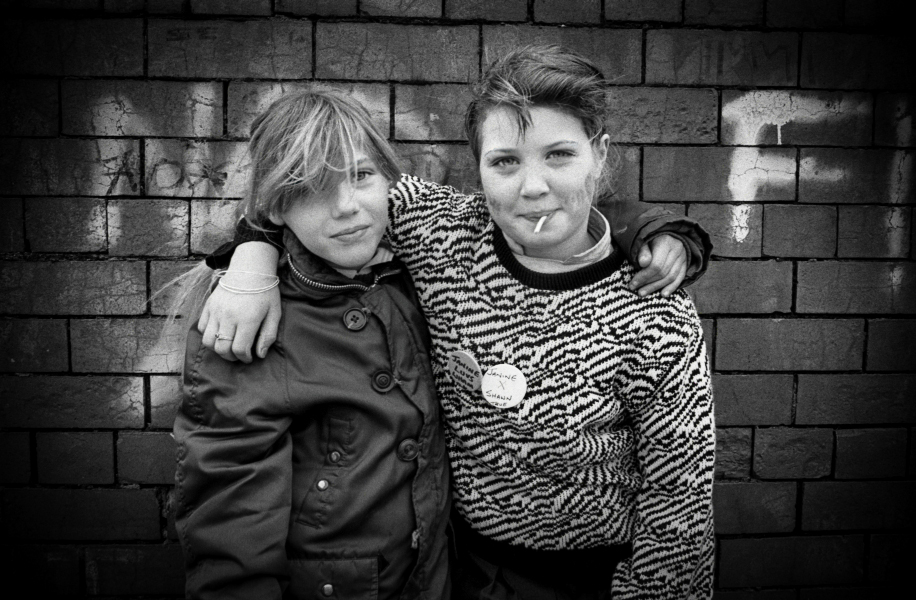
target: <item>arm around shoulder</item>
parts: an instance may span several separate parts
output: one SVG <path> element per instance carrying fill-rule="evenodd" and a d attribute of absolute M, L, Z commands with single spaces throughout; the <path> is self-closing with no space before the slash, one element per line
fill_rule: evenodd
<path fill-rule="evenodd" d="M 661 235 L 669 235 L 682 242 L 687 253 L 688 265 L 685 286 L 695 281 L 706 271 L 713 246 L 709 235 L 699 222 L 694 219 L 681 215 L 677 215 L 660 206 L 651 206 L 635 201 L 619 201 L 606 208 L 601 208 L 611 223 L 612 235 L 618 246 L 624 250 L 633 265 L 639 265 L 639 255 L 645 244 Z"/>

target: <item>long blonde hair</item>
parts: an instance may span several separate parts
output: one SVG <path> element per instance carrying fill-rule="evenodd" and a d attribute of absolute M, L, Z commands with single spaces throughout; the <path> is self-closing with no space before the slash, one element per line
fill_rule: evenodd
<path fill-rule="evenodd" d="M 283 96 L 275 101 L 252 123 L 248 151 L 251 168 L 246 195 L 237 207 L 237 214 L 256 229 L 262 229 L 266 220 L 282 215 L 296 202 L 309 201 L 332 189 L 356 172 L 357 154 L 363 151 L 372 159 L 389 182 L 395 182 L 400 174 L 397 157 L 385 137 L 377 128 L 366 110 L 361 104 L 340 92 L 324 89 L 311 89 Z M 175 286 L 180 287 L 170 305 L 167 327 L 180 314 L 194 321 L 198 319 L 205 300 L 215 281 L 213 271 L 202 262 L 187 273 L 171 281 L 157 291 L 154 297 Z"/>

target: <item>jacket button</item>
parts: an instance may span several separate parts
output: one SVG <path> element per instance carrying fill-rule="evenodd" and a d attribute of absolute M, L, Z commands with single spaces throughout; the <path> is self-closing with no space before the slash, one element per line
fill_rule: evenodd
<path fill-rule="evenodd" d="M 400 443 L 397 450 L 397 455 L 400 460 L 407 462 L 416 459 L 419 453 L 419 446 L 416 440 L 411 438 L 407 438 Z"/>
<path fill-rule="evenodd" d="M 356 308 L 346 310 L 343 316 L 343 322 L 347 329 L 354 331 L 362 330 L 367 325 L 368 319 L 364 311 Z"/>
<path fill-rule="evenodd" d="M 340 461 L 341 457 L 341 453 L 337 451 L 334 451 L 330 452 L 328 457 L 330 462 L 333 463 L 337 463 Z"/>
<path fill-rule="evenodd" d="M 326 480 L 322 479 L 317 482 L 317 488 L 322 491 L 326 490 L 329 486 L 329 482 Z"/>
<path fill-rule="evenodd" d="M 321 589 L 322 594 L 325 596 L 330 596 L 334 593 L 334 589 L 332 584 L 324 584 Z"/>
<path fill-rule="evenodd" d="M 385 393 L 391 390 L 395 385 L 395 380 L 393 374 L 387 371 L 379 371 L 373 375 L 371 385 L 374 390 L 380 393 Z"/>

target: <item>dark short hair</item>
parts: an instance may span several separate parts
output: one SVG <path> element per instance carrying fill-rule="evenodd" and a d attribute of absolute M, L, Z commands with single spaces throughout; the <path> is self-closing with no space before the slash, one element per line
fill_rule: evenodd
<path fill-rule="evenodd" d="M 497 59 L 490 65 L 472 90 L 472 99 L 466 112 L 465 131 L 475 160 L 479 162 L 481 149 L 480 128 L 489 111 L 497 107 L 505 107 L 516 114 L 520 131 L 524 132 L 530 124 L 530 107 L 548 107 L 563 110 L 580 119 L 590 139 L 597 139 L 605 133 L 609 110 L 607 93 L 608 83 L 600 69 L 588 59 L 574 52 L 557 45 L 529 45 L 515 50 Z"/>

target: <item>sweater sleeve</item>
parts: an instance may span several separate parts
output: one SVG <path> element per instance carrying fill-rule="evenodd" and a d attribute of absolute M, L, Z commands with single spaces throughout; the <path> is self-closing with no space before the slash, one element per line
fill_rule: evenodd
<path fill-rule="evenodd" d="M 637 438 L 637 465 L 643 480 L 637 495 L 632 557 L 618 567 L 613 583 L 614 598 L 650 600 L 654 598 L 705 599 L 712 598 L 714 547 L 712 510 L 715 440 L 711 388 L 706 355 L 699 321 L 682 291 L 679 300 L 689 308 L 692 319 L 680 321 L 660 318 L 643 333 L 641 350 L 630 364 L 627 387 L 622 391 L 632 417 Z"/>
<path fill-rule="evenodd" d="M 290 519 L 292 446 L 288 429 L 290 425 L 289 411 L 285 409 L 285 376 L 275 354 L 250 365 L 226 361 L 200 345 L 200 334 L 193 328 L 189 336 L 184 376 L 184 398 L 174 425 L 174 435 L 178 449 L 178 464 L 176 476 L 176 525 L 185 556 L 187 597 L 197 599 L 281 598 L 288 576 L 285 546 Z"/>

